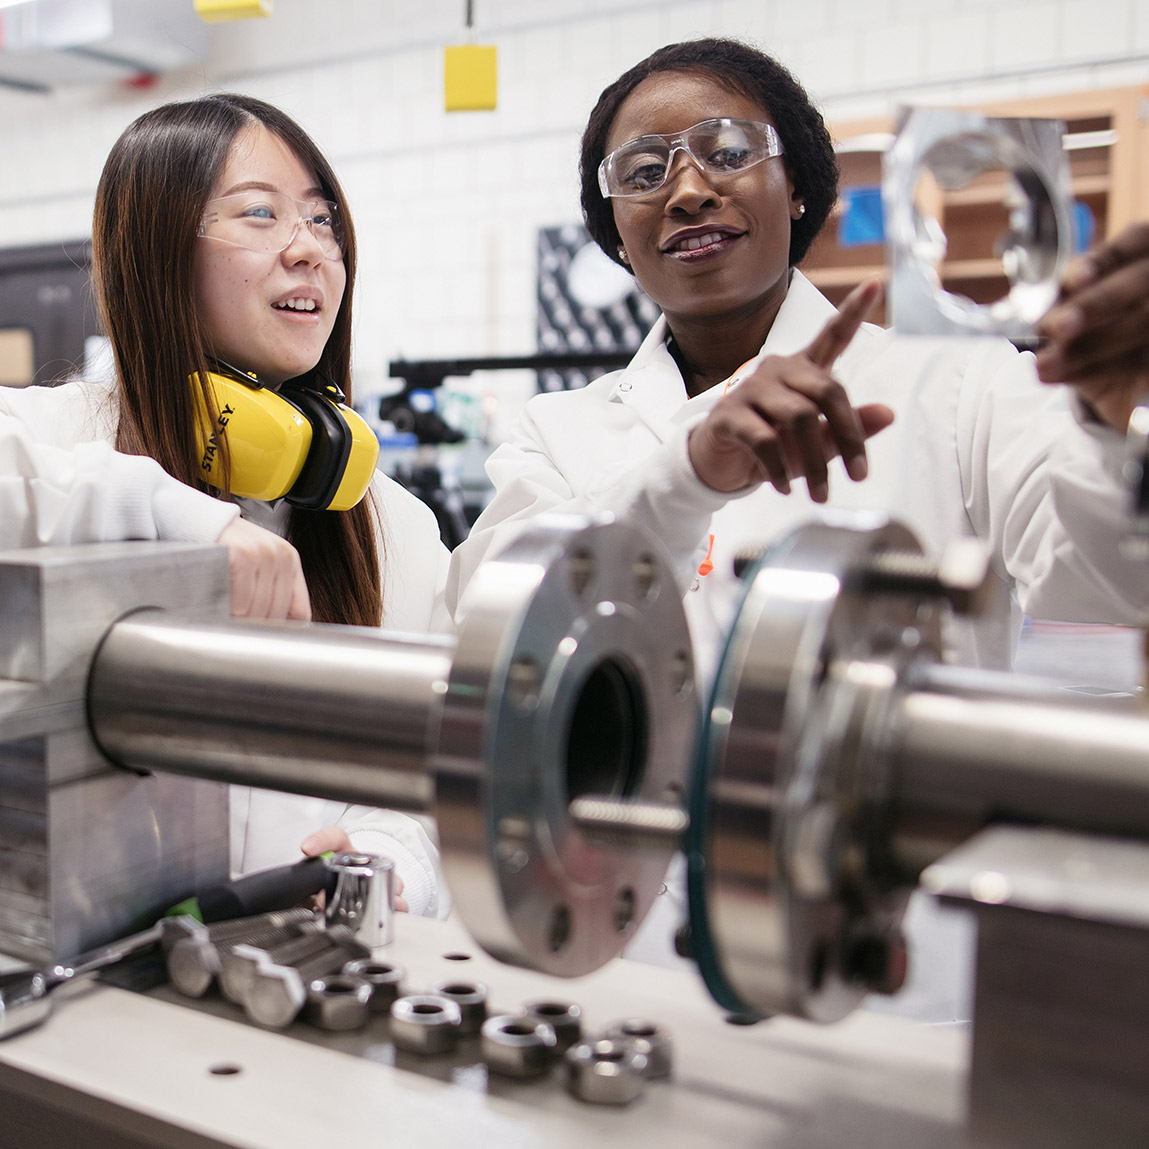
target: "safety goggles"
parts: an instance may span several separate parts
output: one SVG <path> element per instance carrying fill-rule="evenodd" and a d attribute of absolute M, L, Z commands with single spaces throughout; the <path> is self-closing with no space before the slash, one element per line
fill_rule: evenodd
<path fill-rule="evenodd" d="M 294 242 L 301 226 L 306 225 L 326 258 L 334 261 L 343 258 L 345 235 L 338 206 L 329 200 L 301 201 L 282 193 L 252 190 L 209 200 L 200 222 L 199 235 L 257 252 L 270 254 L 282 252 Z"/>
<path fill-rule="evenodd" d="M 704 174 L 717 177 L 738 174 L 784 151 L 776 129 L 769 124 L 738 119 L 718 118 L 703 121 L 677 134 L 650 134 L 626 142 L 605 157 L 598 169 L 599 188 L 604 198 L 641 196 L 657 191 L 665 184 L 676 152 L 683 151 Z"/>

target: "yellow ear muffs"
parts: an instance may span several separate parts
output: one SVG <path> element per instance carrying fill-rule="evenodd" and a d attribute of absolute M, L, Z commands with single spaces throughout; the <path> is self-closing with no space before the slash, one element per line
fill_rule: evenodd
<path fill-rule="evenodd" d="M 356 505 L 366 493 L 379 455 L 378 440 L 362 418 L 342 402 L 337 387 L 323 389 L 297 388 L 276 392 L 263 388 L 255 378 L 237 371 L 233 374 L 210 372 L 207 377 L 217 415 L 212 425 L 200 388 L 192 385 L 198 411 L 197 442 L 201 470 L 209 484 L 224 487 L 220 445 L 225 438 L 230 462 L 229 490 L 235 495 L 268 501 L 283 498 L 293 505 L 312 510 L 346 510 Z"/>
<path fill-rule="evenodd" d="M 366 493 L 377 463 L 379 452 L 378 439 L 367 424 L 355 411 L 339 401 L 342 397 L 335 387 L 322 389 L 285 387 L 278 395 L 296 407 L 309 421 L 313 431 L 310 451 L 301 471 L 286 497 L 288 502 L 305 509 L 347 510 L 356 505 Z"/>

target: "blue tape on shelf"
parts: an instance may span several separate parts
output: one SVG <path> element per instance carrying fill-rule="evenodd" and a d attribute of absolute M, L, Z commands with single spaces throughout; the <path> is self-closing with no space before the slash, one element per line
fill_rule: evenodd
<path fill-rule="evenodd" d="M 845 247 L 883 243 L 885 238 L 881 192 L 880 186 L 854 186 L 842 189 L 841 196 L 843 208 L 838 227 L 838 245 Z"/>
<path fill-rule="evenodd" d="M 1075 253 L 1083 252 L 1092 246 L 1096 233 L 1096 220 L 1094 214 L 1087 204 L 1081 201 L 1075 200 L 1071 204 L 1073 241 L 1073 249 Z"/>

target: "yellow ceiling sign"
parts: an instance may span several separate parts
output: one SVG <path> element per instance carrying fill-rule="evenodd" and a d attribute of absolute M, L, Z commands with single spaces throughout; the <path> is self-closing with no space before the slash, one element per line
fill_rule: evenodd
<path fill-rule="evenodd" d="M 444 60 L 445 92 L 445 111 L 482 110 L 492 110 L 496 109 L 497 85 L 496 47 L 492 45 L 464 45 L 446 47 Z"/>
<path fill-rule="evenodd" d="M 206 22 L 219 22 L 272 16 L 273 0 L 194 0 L 195 11 Z"/>

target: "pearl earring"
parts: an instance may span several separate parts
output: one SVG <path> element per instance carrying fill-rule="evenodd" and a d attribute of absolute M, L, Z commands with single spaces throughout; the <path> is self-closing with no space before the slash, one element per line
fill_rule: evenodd
<path fill-rule="evenodd" d="M 800 202 L 797 207 L 797 214 L 799 218 L 805 215 L 806 211 L 806 206 L 804 202 Z"/>
<path fill-rule="evenodd" d="M 625 264 L 629 265 L 629 260 L 624 246 L 620 244 L 617 249 L 620 260 Z"/>

